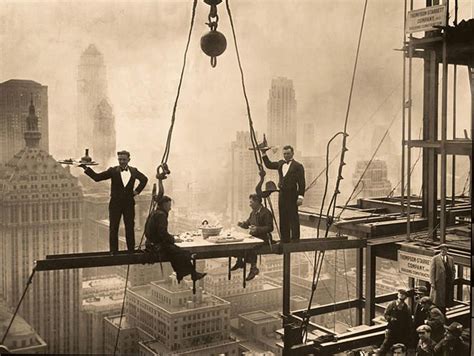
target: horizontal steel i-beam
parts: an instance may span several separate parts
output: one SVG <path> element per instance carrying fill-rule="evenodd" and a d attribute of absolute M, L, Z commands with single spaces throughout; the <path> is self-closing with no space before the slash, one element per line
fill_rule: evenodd
<path fill-rule="evenodd" d="M 363 248 L 366 244 L 366 240 L 354 239 L 349 239 L 346 237 L 333 237 L 329 238 L 314 238 L 302 239 L 296 242 L 286 243 L 279 243 L 271 245 L 259 242 L 242 244 L 220 244 L 201 246 L 192 246 L 184 248 L 194 255 L 196 259 L 203 259 L 229 257 L 240 255 L 251 249 L 257 253 L 262 255 L 269 254 L 275 254 L 342 249 L 359 248 Z M 169 261 L 165 255 L 158 257 L 143 251 L 136 251 L 132 253 L 121 252 L 115 255 L 111 255 L 107 252 L 69 254 L 67 255 L 49 256 L 44 260 L 40 260 L 36 261 L 36 271 L 42 271 L 81 268 L 103 267 L 123 265 L 144 264 L 150 264 Z"/>

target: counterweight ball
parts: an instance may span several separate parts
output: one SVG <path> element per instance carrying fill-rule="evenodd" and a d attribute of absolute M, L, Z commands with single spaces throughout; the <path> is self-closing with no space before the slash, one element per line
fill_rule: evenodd
<path fill-rule="evenodd" d="M 220 55 L 225 51 L 227 44 L 226 38 L 221 32 L 217 31 L 210 31 L 202 36 L 200 43 L 202 51 L 207 55 L 211 57 L 216 57 Z"/>

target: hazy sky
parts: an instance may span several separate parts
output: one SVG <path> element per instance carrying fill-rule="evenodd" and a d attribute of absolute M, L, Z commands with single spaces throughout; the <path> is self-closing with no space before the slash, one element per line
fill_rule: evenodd
<path fill-rule="evenodd" d="M 66 156 L 72 151 L 75 134 L 76 76 L 80 54 L 92 42 L 103 53 L 107 68 L 109 95 L 117 121 L 117 147 L 131 149 L 139 163 L 159 161 L 171 114 L 190 18 L 192 1 L 157 0 L 153 1 L 4 1 L 0 9 L 0 82 L 14 78 L 35 80 L 49 87 L 50 143 L 53 155 Z M 235 1 L 231 3 L 256 130 L 263 133 L 266 129 L 266 106 L 271 79 L 282 75 L 293 80 L 298 104 L 298 121 L 312 120 L 318 124 L 318 138 L 324 143 L 328 137 L 342 128 L 364 0 L 263 1 Z M 233 43 L 224 3 L 218 6 L 220 18 L 219 29 L 227 36 L 228 49 L 218 60 L 217 68 L 210 67 L 208 58 L 200 51 L 199 37 L 207 31 L 206 21 L 209 7 L 199 0 L 194 32 L 189 53 L 189 60 L 178 110 L 172 155 L 205 152 L 214 147 L 223 147 L 235 137 L 235 130 L 247 130 L 247 119 Z M 401 53 L 393 50 L 402 46 L 403 1 L 379 0 L 369 1 L 348 133 L 362 132 L 353 144 L 360 150 L 367 149 L 369 142 L 361 138 L 370 131 L 370 122 L 384 126 L 399 112 L 401 100 Z M 466 70 L 459 74 L 460 96 L 459 116 L 469 112 Z M 471 15 L 471 1 L 460 0 L 460 19 L 465 14 Z M 397 121 L 393 131 L 395 142 L 399 139 L 400 125 Z M 367 124 L 368 119 L 385 100 L 385 102 Z"/>

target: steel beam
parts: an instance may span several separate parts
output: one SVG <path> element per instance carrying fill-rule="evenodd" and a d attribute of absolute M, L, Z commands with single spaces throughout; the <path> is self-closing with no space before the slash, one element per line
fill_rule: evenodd
<path fill-rule="evenodd" d="M 333 312 L 336 311 L 340 311 L 349 309 L 354 308 L 362 308 L 364 304 L 363 300 L 355 299 L 350 299 L 352 300 L 347 300 L 331 304 L 319 305 L 321 306 L 313 307 L 308 311 L 307 309 L 302 309 L 294 311 L 292 314 L 298 317 L 302 318 L 306 315 L 311 317 Z"/>
<path fill-rule="evenodd" d="M 275 244 L 270 247 L 269 245 L 261 242 L 238 244 L 220 244 L 186 247 L 185 249 L 196 255 L 196 259 L 203 259 L 228 257 L 243 253 L 245 250 L 254 249 L 259 254 L 273 254 L 323 250 L 330 250 L 352 248 L 360 248 L 366 245 L 366 240 L 352 239 L 345 237 L 333 237 L 335 238 L 301 239 L 298 243 Z M 115 255 L 111 255 L 107 252 L 85 253 L 58 255 L 48 255 L 45 260 L 40 260 L 36 261 L 36 270 L 38 271 L 83 268 L 101 267 L 134 264 L 150 264 L 159 262 L 161 261 L 157 258 L 145 252 L 135 252 L 131 254 L 123 251 Z M 161 262 L 169 262 L 164 255 Z"/>
<path fill-rule="evenodd" d="M 364 250 L 361 248 L 356 250 L 356 297 L 360 302 L 364 296 L 363 293 L 363 260 Z M 363 321 L 363 305 L 361 305 L 356 308 L 356 325 L 362 325 Z"/>
<path fill-rule="evenodd" d="M 365 325 L 372 325 L 375 317 L 375 307 L 376 285 L 376 255 L 373 246 L 366 246 L 365 263 L 365 270 L 366 274 L 365 283 L 366 283 L 365 294 L 366 299 L 365 302 Z"/>

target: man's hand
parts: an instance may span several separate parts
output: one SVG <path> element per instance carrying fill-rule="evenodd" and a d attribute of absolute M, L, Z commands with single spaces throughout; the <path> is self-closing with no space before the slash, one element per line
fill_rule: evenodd
<path fill-rule="evenodd" d="M 303 203 L 303 197 L 299 196 L 297 200 L 297 206 L 301 206 Z"/>
<path fill-rule="evenodd" d="M 251 225 L 249 229 L 250 234 L 253 235 L 257 233 L 257 227 L 253 225 Z"/>
<path fill-rule="evenodd" d="M 244 222 L 239 221 L 237 224 L 239 227 L 244 228 L 245 228 Z"/>

